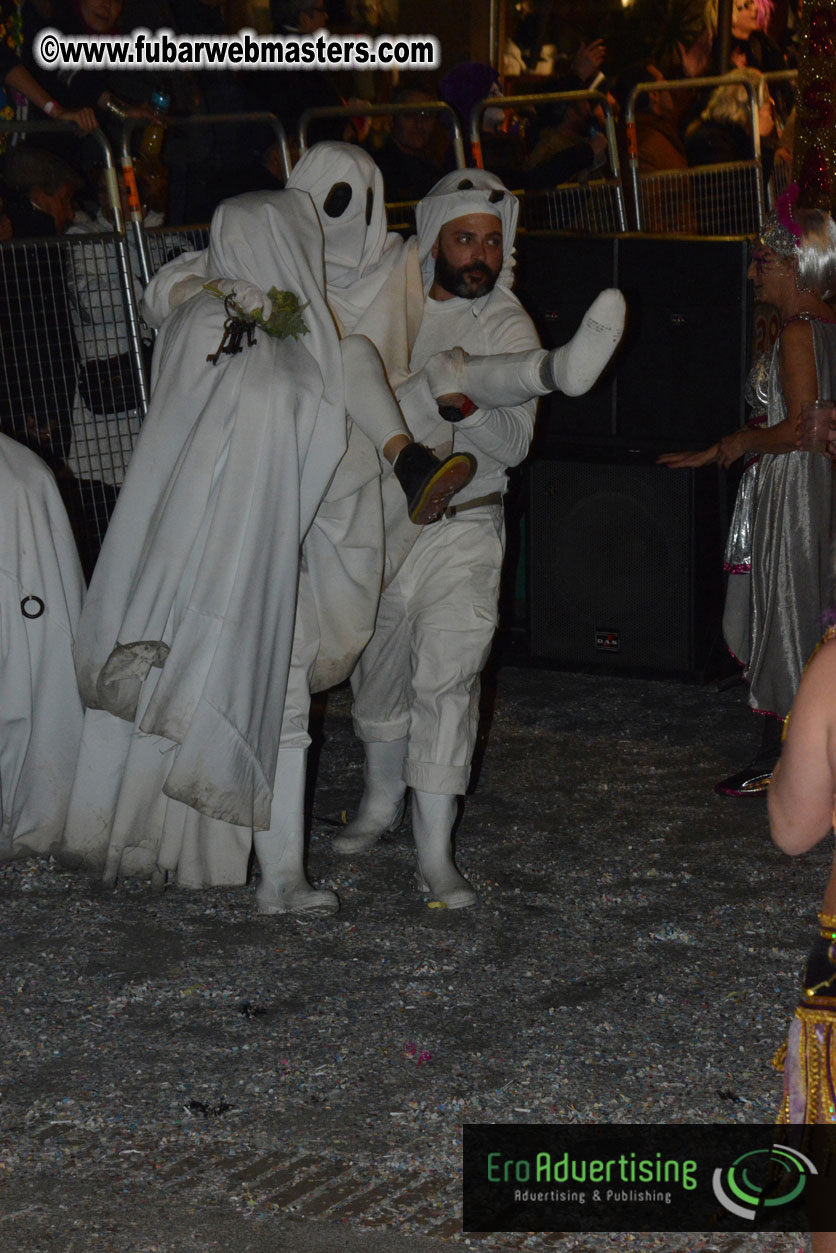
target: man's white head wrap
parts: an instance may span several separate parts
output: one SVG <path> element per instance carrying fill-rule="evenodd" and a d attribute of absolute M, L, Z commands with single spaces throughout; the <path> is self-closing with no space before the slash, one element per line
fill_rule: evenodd
<path fill-rule="evenodd" d="M 396 235 L 387 233 L 383 177 L 371 157 L 355 145 L 328 141 L 316 144 L 303 155 L 288 178 L 287 187 L 307 192 L 313 201 L 324 237 L 325 271 L 329 298 L 347 331 L 351 330 L 362 315 L 372 304 L 400 253 L 404 242 Z"/>
<path fill-rule="evenodd" d="M 472 214 L 490 214 L 502 221 L 503 235 L 503 265 L 498 281 L 500 285 L 510 288 L 513 280 L 514 244 L 520 203 L 496 175 L 481 169 L 457 169 L 441 178 L 416 208 L 419 259 L 425 285 L 433 280 L 435 265 L 432 250 L 443 225 L 460 217 Z"/>

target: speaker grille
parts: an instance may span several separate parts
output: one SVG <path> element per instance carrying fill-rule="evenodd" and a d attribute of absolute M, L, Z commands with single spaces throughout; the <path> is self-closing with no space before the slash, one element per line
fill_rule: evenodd
<path fill-rule="evenodd" d="M 538 462 L 531 466 L 531 515 L 529 564 L 530 638 L 532 656 L 584 669 L 654 670 L 664 673 L 684 673 L 694 668 L 694 471 L 672 471 L 656 466 L 567 462 Z"/>

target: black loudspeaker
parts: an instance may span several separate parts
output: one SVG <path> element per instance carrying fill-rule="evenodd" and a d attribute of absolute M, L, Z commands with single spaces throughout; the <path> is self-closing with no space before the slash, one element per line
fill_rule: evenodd
<path fill-rule="evenodd" d="M 534 451 L 541 456 L 555 456 L 567 446 L 609 448 L 614 455 L 634 449 L 662 451 L 702 447 L 744 424 L 743 389 L 750 356 L 750 301 L 747 287 L 748 245 L 744 239 L 717 240 L 631 236 L 582 238 L 534 231 L 518 236 L 517 294 L 535 322 L 546 348 L 566 343 L 575 332 L 587 307 L 604 287 L 619 286 L 628 303 L 628 324 L 617 357 L 588 395 L 572 399 L 555 394 L 542 400 Z"/>
<path fill-rule="evenodd" d="M 562 345 L 572 338 L 586 310 L 601 290 L 618 285 L 616 244 L 613 237 L 567 237 L 548 232 L 534 232 L 518 235 L 515 291 L 536 325 L 544 347 L 551 348 Z M 538 452 L 545 455 L 558 443 L 569 441 L 604 440 L 616 434 L 615 396 L 612 371 L 608 371 L 600 383 L 585 396 L 569 400 L 558 395 L 546 396 L 540 403 L 537 439 Z"/>
<path fill-rule="evenodd" d="M 534 661 L 555 663 L 570 669 L 699 677 L 716 641 L 722 602 L 722 538 L 725 522 L 724 475 L 715 468 L 673 471 L 656 465 L 586 461 L 537 461 L 529 469 L 528 562 L 529 651 Z"/>
<path fill-rule="evenodd" d="M 750 354 L 750 301 L 747 287 L 748 247 L 746 239 L 713 240 L 628 237 L 617 242 L 617 280 L 626 297 L 629 311 L 628 330 L 614 370 L 618 436 L 631 444 L 670 444 L 672 448 L 700 448 L 743 425 L 745 415 L 743 391 Z"/>

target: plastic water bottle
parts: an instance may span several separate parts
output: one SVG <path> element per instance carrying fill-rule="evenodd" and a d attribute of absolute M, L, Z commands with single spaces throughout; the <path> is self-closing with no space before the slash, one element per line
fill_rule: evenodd
<path fill-rule="evenodd" d="M 140 145 L 140 152 L 143 157 L 159 157 L 162 149 L 165 130 L 165 116 L 170 106 L 169 96 L 164 92 L 159 90 L 154 92 L 151 98 L 151 103 L 163 117 L 160 122 L 152 122 L 145 128 Z"/>

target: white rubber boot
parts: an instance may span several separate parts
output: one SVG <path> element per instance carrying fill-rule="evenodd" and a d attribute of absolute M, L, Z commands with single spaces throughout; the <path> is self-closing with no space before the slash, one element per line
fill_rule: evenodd
<path fill-rule="evenodd" d="M 255 851 L 261 872 L 261 879 L 256 895 L 258 912 L 262 914 L 303 914 L 326 917 L 339 911 L 339 898 L 331 890 L 315 890 L 307 880 L 304 868 L 304 801 L 307 755 L 307 748 L 280 749 L 275 779 L 270 829 L 254 834 Z"/>
<path fill-rule="evenodd" d="M 452 830 L 457 808 L 457 797 L 413 790 L 412 803 L 412 825 L 418 864 L 417 878 L 420 890 L 451 910 L 476 905 L 477 894 L 470 884 L 456 869 L 452 854 Z"/>
<path fill-rule="evenodd" d="M 392 741 L 368 741 L 365 745 L 364 790 L 356 817 L 346 827 L 344 833 L 334 838 L 332 846 L 337 853 L 348 855 L 365 852 L 374 847 L 384 833 L 394 830 L 401 822 L 404 816 L 406 787 L 402 774 L 407 747 L 407 737 Z"/>
<path fill-rule="evenodd" d="M 542 380 L 549 390 L 556 390 L 568 396 L 579 396 L 590 390 L 611 358 L 622 337 L 626 319 L 626 301 L 619 289 L 604 289 L 588 309 L 577 332 L 568 343 L 554 350 L 543 364 Z"/>

